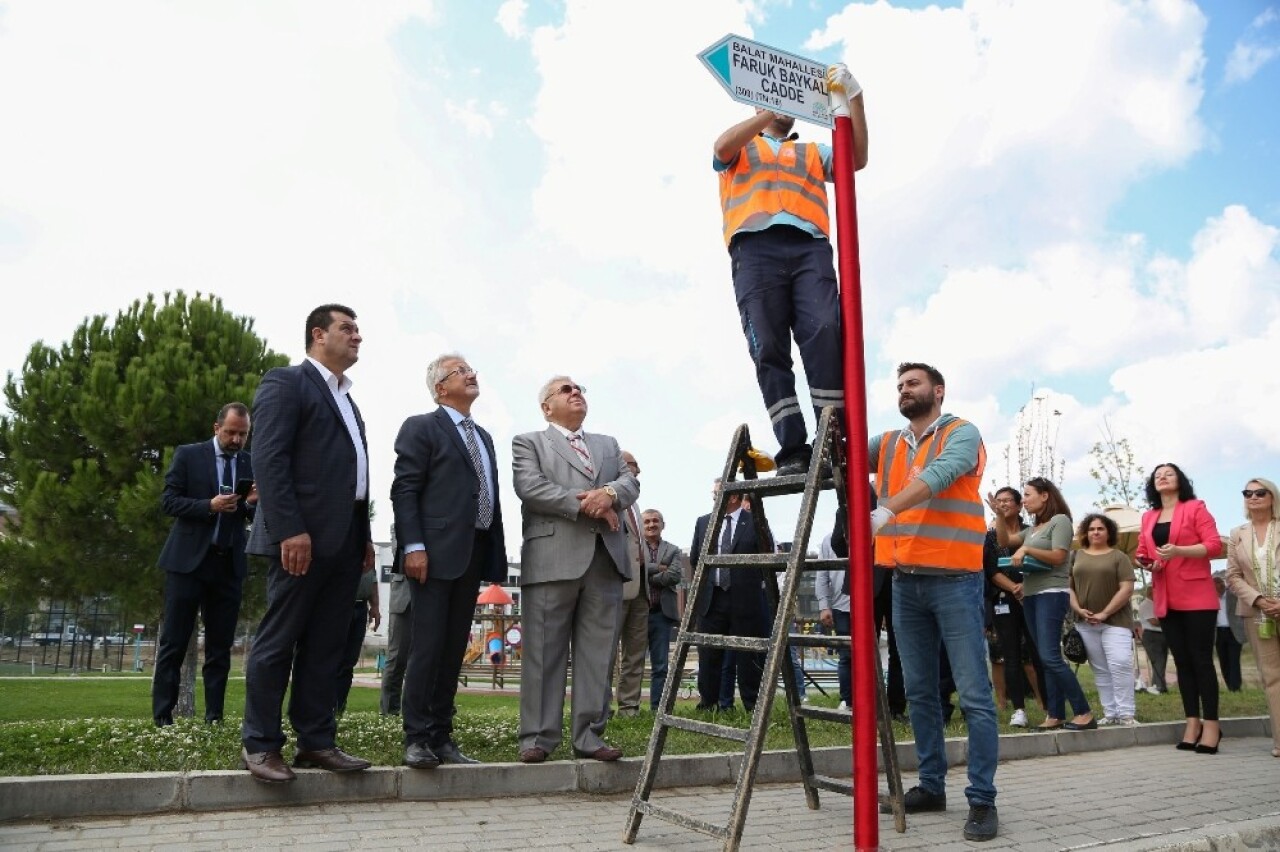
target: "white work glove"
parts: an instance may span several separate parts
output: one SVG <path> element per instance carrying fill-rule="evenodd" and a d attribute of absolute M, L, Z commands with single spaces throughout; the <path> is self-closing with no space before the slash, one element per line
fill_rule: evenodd
<path fill-rule="evenodd" d="M 874 537 L 883 527 L 894 519 L 895 513 L 883 506 L 879 506 L 871 512 L 870 517 L 871 532 Z"/>
<path fill-rule="evenodd" d="M 862 88 L 844 63 L 830 65 L 827 71 L 827 80 L 831 110 L 834 115 L 849 117 L 849 102 L 862 93 Z"/>

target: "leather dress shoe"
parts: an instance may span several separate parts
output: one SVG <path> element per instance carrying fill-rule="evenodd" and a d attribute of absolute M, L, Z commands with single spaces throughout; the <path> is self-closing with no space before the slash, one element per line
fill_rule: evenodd
<path fill-rule="evenodd" d="M 584 752 L 576 752 L 577 756 L 581 758 L 587 758 L 604 762 L 610 762 L 619 760 L 622 756 L 621 750 L 610 746 L 605 745 L 590 753 Z"/>
<path fill-rule="evenodd" d="M 519 761 L 526 764 L 538 764 L 544 762 L 550 754 L 544 749 L 538 746 L 534 746 L 523 750 L 519 754 Z"/>
<path fill-rule="evenodd" d="M 440 756 L 424 743 L 412 743 L 405 750 L 403 762 L 406 766 L 417 769 L 432 769 L 440 765 L 442 761 Z"/>
<path fill-rule="evenodd" d="M 371 762 L 347 754 L 337 747 L 312 751 L 297 751 L 293 765 L 298 768 L 318 768 L 337 773 L 360 771 L 371 767 Z"/>
<path fill-rule="evenodd" d="M 280 752 L 276 751 L 250 753 L 242 747 L 242 767 L 248 769 L 255 780 L 266 783 L 283 783 L 290 782 L 296 779 L 296 775 L 284 762 Z"/>
<path fill-rule="evenodd" d="M 448 741 L 433 749 L 440 762 L 447 764 L 462 765 L 470 765 L 479 764 L 481 761 L 471 758 L 460 751 L 459 747 L 454 743 Z"/>

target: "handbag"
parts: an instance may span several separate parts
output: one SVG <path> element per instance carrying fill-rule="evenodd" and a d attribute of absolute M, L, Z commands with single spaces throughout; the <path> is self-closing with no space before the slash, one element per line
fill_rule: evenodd
<path fill-rule="evenodd" d="M 1087 662 L 1088 656 L 1082 637 L 1075 625 L 1074 620 L 1066 620 L 1064 624 L 1062 636 L 1062 653 L 1065 659 L 1078 665 Z"/>
<path fill-rule="evenodd" d="M 1055 567 L 1030 556 L 1024 556 L 1023 561 L 1021 566 L 1014 566 L 1011 557 L 1002 557 L 997 560 L 998 567 L 1003 570 L 1020 570 L 1026 573 L 1039 573 L 1052 571 Z"/>

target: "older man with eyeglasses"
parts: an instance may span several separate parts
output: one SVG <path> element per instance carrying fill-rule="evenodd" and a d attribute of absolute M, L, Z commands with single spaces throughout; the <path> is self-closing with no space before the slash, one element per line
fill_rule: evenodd
<path fill-rule="evenodd" d="M 438 407 L 434 412 L 408 417 L 397 436 L 395 472 L 391 495 L 398 541 L 403 547 L 402 569 L 411 594 L 409 655 L 403 691 L 404 764 L 417 769 L 432 769 L 441 764 L 472 764 L 478 762 L 462 753 L 452 737 L 456 693 L 481 581 L 500 582 L 506 577 L 507 566 L 494 444 L 488 432 L 472 421 L 472 407 L 480 392 L 477 374 L 459 353 L 448 353 L 435 358 L 427 368 L 427 384 Z"/>
<path fill-rule="evenodd" d="M 574 755 L 604 761 L 618 760 L 622 752 L 604 742 L 602 726 L 593 726 L 609 688 L 609 672 L 624 584 L 633 569 L 619 515 L 639 496 L 639 482 L 626 464 L 615 438 L 581 431 L 587 412 L 586 389 L 567 376 L 555 376 L 543 385 L 538 397 L 548 428 L 513 438 L 513 485 L 522 502 L 521 605 L 524 630 L 520 704 L 519 759 L 525 763 L 542 763 L 559 745 L 563 735 L 563 714 L 570 645 L 573 649 L 571 735 Z"/>

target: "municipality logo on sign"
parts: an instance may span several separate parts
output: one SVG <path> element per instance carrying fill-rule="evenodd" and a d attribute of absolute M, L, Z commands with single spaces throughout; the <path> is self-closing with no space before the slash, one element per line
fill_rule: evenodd
<path fill-rule="evenodd" d="M 833 124 L 826 83 L 826 65 L 730 34 L 698 54 L 699 59 L 721 84 L 734 100 L 830 128 Z"/>

